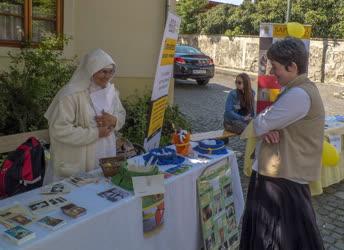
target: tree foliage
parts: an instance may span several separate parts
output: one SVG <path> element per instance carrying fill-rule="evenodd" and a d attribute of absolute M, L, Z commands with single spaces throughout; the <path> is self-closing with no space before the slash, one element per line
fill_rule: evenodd
<path fill-rule="evenodd" d="M 287 0 L 259 0 L 256 4 L 249 1 L 244 1 L 242 5 L 237 6 L 222 4 L 205 11 L 204 6 L 195 5 L 190 9 L 191 0 L 181 0 L 178 4 L 177 13 L 183 17 L 182 21 L 183 25 L 181 29 L 181 33 L 207 34 L 225 34 L 230 36 L 239 35 L 259 35 L 259 26 L 261 22 L 281 23 L 285 23 L 287 8 Z M 313 27 L 312 37 L 335 38 L 344 38 L 344 1 L 332 0 L 292 0 L 292 6 L 290 20 L 306 24 L 311 24 Z M 192 29 L 185 30 L 185 27 L 192 27 Z M 190 15 L 184 14 L 188 10 Z M 185 12 L 180 12 L 182 10 Z"/>
<path fill-rule="evenodd" d="M 9 52 L 10 63 L 9 68 L 0 72 L 0 134 L 8 134 L 31 131 L 46 128 L 47 124 L 46 120 L 43 116 L 55 94 L 70 78 L 75 68 L 74 61 L 66 61 L 61 58 L 63 51 L 59 49 L 68 42 L 69 39 L 52 36 L 48 36 L 43 39 L 38 48 L 32 49 L 30 44 L 21 48 L 18 52 Z"/>
<path fill-rule="evenodd" d="M 208 1 L 206 0 L 181 0 L 177 2 L 177 6 L 176 7 L 178 15 L 182 16 L 181 28 L 181 32 L 185 34 L 190 34 L 197 33 L 198 29 L 197 22 L 198 15 L 204 11 L 204 7 L 205 7 Z"/>

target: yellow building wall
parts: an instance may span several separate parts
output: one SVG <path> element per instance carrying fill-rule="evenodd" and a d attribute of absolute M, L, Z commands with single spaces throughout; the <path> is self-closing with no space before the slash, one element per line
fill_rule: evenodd
<path fill-rule="evenodd" d="M 113 82 L 120 91 L 122 98 L 130 96 L 135 92 L 142 93 L 151 93 L 162 39 L 166 16 L 166 9 L 168 6 L 173 13 L 175 9 L 175 0 L 96 0 L 64 0 L 64 32 L 67 36 L 71 36 L 72 40 L 70 44 L 64 48 L 64 56 L 68 58 L 72 58 L 76 55 L 79 60 L 82 55 L 95 48 L 101 48 L 111 54 L 117 65 L 117 71 Z M 7 51 L 17 49 L 0 47 L 0 69 L 8 66 Z M 172 79 L 170 87 L 170 103 L 173 103 L 173 96 L 174 82 Z"/>
<path fill-rule="evenodd" d="M 97 1 L 91 0 L 75 0 L 75 7 L 76 12 L 75 21 L 75 51 L 77 55 L 82 55 L 92 49 L 99 47 L 110 53 L 117 64 L 117 71 L 114 81 L 121 93 L 122 97 L 129 96 L 136 91 L 139 93 L 150 93 L 153 83 L 164 29 L 166 9 L 166 0 L 146 0 L 142 1 L 134 0 L 101 0 Z"/>

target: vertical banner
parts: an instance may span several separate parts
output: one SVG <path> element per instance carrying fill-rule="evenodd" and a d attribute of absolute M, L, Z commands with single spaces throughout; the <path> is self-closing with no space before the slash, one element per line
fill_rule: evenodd
<path fill-rule="evenodd" d="M 231 169 L 228 158 L 214 166 L 208 167 L 199 178 L 197 182 L 198 196 L 204 246 L 204 250 L 221 249 L 237 249 L 239 245 L 239 235 L 238 226 L 236 218 L 236 213 L 233 195 L 233 181 L 231 173 Z"/>
<path fill-rule="evenodd" d="M 308 52 L 310 43 L 311 27 L 310 25 L 304 25 L 292 23 L 284 24 L 262 23 L 260 26 L 259 56 L 258 65 L 258 84 L 257 107 L 257 113 L 259 113 L 267 107 L 271 105 L 276 99 L 280 92 L 281 87 L 275 77 L 269 74 L 271 67 L 268 63 L 267 55 L 267 51 L 272 44 L 277 41 L 283 39 L 288 36 L 293 36 L 302 39 L 306 47 Z"/>
<path fill-rule="evenodd" d="M 168 97 L 169 85 L 170 81 L 173 76 L 173 70 L 175 50 L 176 45 L 178 37 L 181 18 L 169 12 L 167 19 L 159 56 L 159 58 L 153 86 L 148 123 L 148 127 L 144 144 L 144 149 L 149 150 L 159 147 L 159 145 L 163 123 L 165 111 L 168 103 Z"/>

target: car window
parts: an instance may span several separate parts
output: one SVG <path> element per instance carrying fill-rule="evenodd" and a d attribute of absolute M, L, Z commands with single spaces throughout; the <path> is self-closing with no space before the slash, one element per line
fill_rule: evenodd
<path fill-rule="evenodd" d="M 202 54 L 202 52 L 201 52 L 195 48 L 187 46 L 177 46 L 176 49 L 176 53 L 191 54 Z"/>

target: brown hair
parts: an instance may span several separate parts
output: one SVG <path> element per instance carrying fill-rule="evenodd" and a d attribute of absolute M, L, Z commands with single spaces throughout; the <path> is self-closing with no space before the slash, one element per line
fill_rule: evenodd
<path fill-rule="evenodd" d="M 254 111 L 254 97 L 251 85 L 251 81 L 249 76 L 245 73 L 241 73 L 236 76 L 236 80 L 239 76 L 243 81 L 243 91 L 241 91 L 238 89 L 237 88 L 237 93 L 239 97 L 241 107 L 246 109 L 247 114 L 249 114 Z"/>
<path fill-rule="evenodd" d="M 297 66 L 298 74 L 302 74 L 307 72 L 308 62 L 308 53 L 306 48 L 302 40 L 296 38 L 290 37 L 278 41 L 271 45 L 267 53 L 268 60 L 273 60 L 285 66 L 285 68 L 288 72 L 288 67 L 294 62 Z"/>

